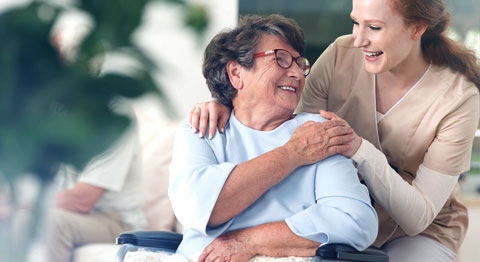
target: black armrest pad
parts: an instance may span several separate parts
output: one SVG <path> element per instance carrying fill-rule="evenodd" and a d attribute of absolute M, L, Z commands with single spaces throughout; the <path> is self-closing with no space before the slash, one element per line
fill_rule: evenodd
<path fill-rule="evenodd" d="M 116 240 L 116 244 L 131 244 L 137 246 L 149 247 L 164 248 L 169 249 L 176 250 L 183 238 L 183 235 L 178 233 L 165 231 L 127 231 L 129 232 L 124 232 L 119 235 Z"/>
<path fill-rule="evenodd" d="M 167 249 L 173 252 L 177 249 L 183 239 L 183 235 L 178 233 L 165 231 L 130 231 L 121 233 L 117 238 L 115 243 L 120 244 L 130 244 L 141 247 L 149 247 Z M 374 247 L 370 247 L 362 252 L 356 250 L 350 246 L 342 244 L 329 244 L 319 247 L 316 251 L 316 255 L 323 259 L 340 259 L 340 261 L 360 261 L 383 262 L 388 262 L 388 257 L 385 252 L 380 249 Z"/>
<path fill-rule="evenodd" d="M 352 247 L 347 245 L 341 244 L 329 244 L 321 246 L 317 249 L 316 254 L 318 256 L 325 259 L 340 259 L 343 261 L 360 261 L 383 262 L 388 262 L 388 257 L 386 253 L 382 250 L 375 247 L 371 247 L 361 252 L 356 250 Z"/>

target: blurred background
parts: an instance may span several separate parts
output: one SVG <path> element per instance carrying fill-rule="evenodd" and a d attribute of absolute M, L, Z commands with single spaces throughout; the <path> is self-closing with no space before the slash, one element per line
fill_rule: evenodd
<path fill-rule="evenodd" d="M 167 122 L 185 118 L 193 104 L 211 99 L 201 72 L 203 51 L 210 38 L 223 29 L 235 26 L 240 15 L 280 13 L 295 19 L 305 29 L 306 43 L 306 56 L 313 62 L 337 36 L 351 33 L 351 0 L 194 0 L 149 0 L 88 1 L 61 0 L 53 1 L 1 0 L 0 5 L 0 102 L 0 217 L 0 262 L 6 257 L 7 243 L 15 242 L 12 248 L 25 249 L 24 261 L 34 257 L 38 249 L 30 249 L 26 239 L 42 239 L 34 233 L 41 223 L 41 209 L 48 205 L 49 186 L 55 177 L 55 167 L 64 161 L 80 168 L 89 158 L 105 149 L 128 125 L 128 117 L 110 112 L 111 102 L 120 96 L 127 97 L 136 109 Z M 480 251 L 476 246 L 480 239 L 480 130 L 478 130 L 472 151 L 472 169 L 461 177 L 462 191 L 470 213 L 470 227 L 458 261 L 473 261 L 480 257 Z M 480 58 L 480 7 L 477 0 L 445 0 L 453 15 L 450 36 L 476 52 Z M 90 141 L 91 146 L 85 146 L 85 141 Z M 98 141 L 91 142 L 99 134 Z"/>

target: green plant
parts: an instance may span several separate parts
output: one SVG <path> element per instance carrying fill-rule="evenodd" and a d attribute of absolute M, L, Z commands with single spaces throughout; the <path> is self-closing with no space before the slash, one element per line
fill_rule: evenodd
<path fill-rule="evenodd" d="M 35 1 L 26 6 L 8 10 L 0 15 L 0 114 L 0 185 L 9 191 L 0 191 L 0 209 L 3 201 L 8 198 L 11 213 L 5 217 L 0 215 L 0 253 L 3 261 L 24 261 L 26 253 L 24 249 L 28 242 L 36 232 L 38 219 L 32 218 L 28 224 L 30 235 L 12 242 L 12 220 L 18 208 L 18 197 L 15 190 L 15 181 L 24 174 L 34 174 L 41 182 L 41 189 L 34 208 L 37 218 L 41 213 L 41 206 L 46 187 L 54 178 L 57 166 L 61 163 L 67 163 L 80 168 L 93 156 L 106 149 L 125 129 L 129 124 L 129 118 L 112 112 L 110 105 L 113 99 L 119 97 L 134 98 L 149 92 L 156 93 L 169 109 L 168 100 L 152 78 L 152 72 L 157 69 L 154 63 L 132 42 L 131 35 L 142 22 L 142 14 L 149 0 L 78 0 L 74 6 L 59 6 L 47 1 Z M 78 47 L 76 60 L 67 62 L 61 58 L 57 49 L 52 44 L 52 28 L 59 16 L 67 8 L 74 8 L 88 15 L 93 20 L 93 26 Z M 132 57 L 140 65 L 133 74 L 108 73 L 100 75 L 96 74 L 93 65 L 108 52 L 120 52 Z M 183 6 L 185 15 L 185 24 L 200 33 L 207 25 L 206 9 L 178 0 L 163 0 Z"/>
<path fill-rule="evenodd" d="M 474 150 L 472 153 L 471 163 L 472 167 L 470 171 L 469 170 L 469 175 L 480 175 L 480 152 Z"/>

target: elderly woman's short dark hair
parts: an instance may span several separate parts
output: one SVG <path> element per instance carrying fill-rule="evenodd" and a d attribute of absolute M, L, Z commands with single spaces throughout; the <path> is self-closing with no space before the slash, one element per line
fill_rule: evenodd
<path fill-rule="evenodd" d="M 277 14 L 267 16 L 249 15 L 241 17 L 240 21 L 238 26 L 232 30 L 222 32 L 216 35 L 211 41 L 205 50 L 203 68 L 203 74 L 212 95 L 217 101 L 232 108 L 232 99 L 236 96 L 237 91 L 230 82 L 226 67 L 229 61 L 235 61 L 245 68 L 250 69 L 253 67 L 254 63 L 253 55 L 263 35 L 267 34 L 280 37 L 301 55 L 304 53 L 304 36 L 303 31 L 294 20 Z"/>

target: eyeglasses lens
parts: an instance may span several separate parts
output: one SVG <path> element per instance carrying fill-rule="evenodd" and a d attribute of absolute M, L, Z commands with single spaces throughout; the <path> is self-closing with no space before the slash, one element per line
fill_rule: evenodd
<path fill-rule="evenodd" d="M 310 63 L 307 58 L 302 57 L 298 57 L 295 62 L 300 67 L 302 71 L 305 76 L 309 74 L 310 70 Z"/>
<path fill-rule="evenodd" d="M 292 57 L 287 51 L 283 50 L 277 50 L 276 55 L 276 60 L 278 65 L 283 68 L 287 69 L 291 66 L 292 62 Z"/>
<path fill-rule="evenodd" d="M 293 57 L 288 51 L 280 49 L 277 49 L 275 54 L 277 63 L 280 67 L 287 69 L 291 67 L 294 58 Z M 302 72 L 305 76 L 309 74 L 310 68 L 310 64 L 308 60 L 306 58 L 302 57 L 296 57 L 295 62 L 299 67 L 302 71 Z"/>

